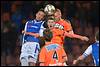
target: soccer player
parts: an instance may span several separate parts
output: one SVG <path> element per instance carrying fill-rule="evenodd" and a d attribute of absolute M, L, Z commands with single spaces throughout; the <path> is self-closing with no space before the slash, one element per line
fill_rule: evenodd
<path fill-rule="evenodd" d="M 81 60 L 85 59 L 88 55 L 92 54 L 94 60 L 95 66 L 99 66 L 99 31 L 98 31 L 95 36 L 96 43 L 95 41 L 95 43 L 90 45 L 81 56 L 79 56 L 75 61 L 74 59 L 73 64 L 77 64 L 77 62 L 79 62 Z"/>
<path fill-rule="evenodd" d="M 57 42 L 61 45 L 63 45 L 64 37 L 66 36 L 72 38 L 76 38 L 86 41 L 90 40 L 88 38 L 88 37 L 75 34 L 73 31 L 72 27 L 69 21 L 68 20 L 66 21 L 60 17 L 62 16 L 62 15 L 60 10 L 58 9 L 56 9 L 54 15 L 54 27 L 53 25 L 54 29 L 53 31 L 54 33 L 52 34 L 56 35 L 52 38 L 52 42 L 53 41 Z M 58 41 L 58 40 L 59 40 L 60 41 Z"/>
<path fill-rule="evenodd" d="M 62 46 L 62 47 L 64 51 L 63 44 L 65 35 L 66 36 L 73 38 L 79 38 L 79 39 L 88 41 L 88 38 L 84 36 L 77 35 L 73 33 L 70 32 L 74 32 L 72 30 L 71 24 L 67 22 L 62 19 L 58 21 L 55 21 L 56 17 L 55 19 L 52 15 L 51 17 L 48 17 L 47 23 L 49 30 L 50 28 L 53 33 L 53 37 L 51 41 L 54 43 L 58 44 L 58 45 Z M 58 14 L 57 13 L 57 15 L 58 15 Z M 59 18 L 59 17 L 58 16 L 58 18 Z M 67 56 L 66 55 L 66 57 L 67 57 Z"/>
<path fill-rule="evenodd" d="M 73 32 L 71 24 L 70 25 L 69 21 L 66 21 L 61 18 L 61 11 L 58 9 L 57 8 L 54 14 L 54 16 L 48 17 L 47 22 L 47 26 L 48 24 L 49 29 L 51 29 L 53 33 L 53 36 L 52 41 L 61 45 L 62 47 L 63 45 L 63 44 L 65 36 L 72 38 L 76 38 L 87 41 L 90 40 L 88 38 L 84 36 L 78 35 Z"/>
<path fill-rule="evenodd" d="M 39 57 L 40 66 L 66 66 L 66 63 L 65 63 L 67 60 L 66 54 L 63 48 L 61 47 L 63 46 L 61 46 L 56 43 L 51 42 L 51 40 L 53 36 L 52 31 L 51 33 L 50 29 L 45 29 L 43 33 L 43 37 L 45 38 L 45 46 L 43 46 L 40 52 Z"/>
<path fill-rule="evenodd" d="M 43 23 L 45 22 L 41 21 L 44 19 L 45 14 L 43 10 L 41 8 L 36 14 L 36 18 L 33 20 L 31 20 L 26 23 L 24 31 L 21 32 L 24 34 L 23 38 L 23 42 L 21 50 L 20 58 L 21 66 L 35 66 L 36 64 L 39 51 L 40 50 L 39 41 L 38 37 L 43 35 L 41 34 L 44 32 L 42 32 L 44 28 L 43 27 Z"/>
<path fill-rule="evenodd" d="M 54 17 L 50 17 L 52 16 L 48 17 L 47 23 L 48 27 L 53 33 L 53 37 L 51 41 L 61 45 L 64 44 L 61 42 L 63 42 L 61 38 L 63 35 L 61 34 L 64 34 L 60 31 L 58 31 L 60 30 L 54 27 L 55 23 L 54 21 Z M 62 29 L 62 31 L 63 31 L 63 30 Z M 62 36 L 61 37 L 61 35 L 62 35 Z"/>

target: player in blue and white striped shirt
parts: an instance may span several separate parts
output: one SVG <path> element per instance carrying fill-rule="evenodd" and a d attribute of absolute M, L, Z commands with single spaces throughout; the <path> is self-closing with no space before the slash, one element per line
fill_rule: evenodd
<path fill-rule="evenodd" d="M 44 19 L 45 14 L 43 10 L 39 10 L 36 14 L 36 18 L 33 20 L 27 21 L 27 23 L 26 23 L 24 31 L 22 31 L 23 35 L 24 33 L 23 40 L 21 51 L 20 58 L 21 66 L 35 66 L 37 61 L 38 56 L 40 48 L 39 42 L 39 38 L 37 37 L 42 36 L 43 28 L 44 30 L 43 23 L 45 22 L 41 21 Z"/>
<path fill-rule="evenodd" d="M 81 56 L 79 56 L 75 61 L 74 59 L 73 64 L 76 64 L 79 60 L 83 60 L 85 58 L 89 55 L 92 54 L 94 60 L 95 66 L 99 66 L 99 31 L 97 32 L 95 37 L 96 41 L 95 43 L 90 45 Z"/>

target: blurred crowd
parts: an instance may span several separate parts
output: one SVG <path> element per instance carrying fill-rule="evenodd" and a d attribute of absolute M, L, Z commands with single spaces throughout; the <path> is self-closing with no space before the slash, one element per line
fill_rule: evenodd
<path fill-rule="evenodd" d="M 99 29 L 99 2 L 97 1 L 1 1 L 1 65 L 4 66 L 16 66 L 14 65 L 18 66 L 20 65 L 19 58 L 20 53 L 22 36 L 21 32 L 24 28 L 24 26 L 27 20 L 33 19 L 35 16 L 36 11 L 40 9 L 45 7 L 45 5 L 49 3 L 53 5 L 57 8 L 61 9 L 63 16 L 64 19 L 68 19 L 71 22 L 74 32 L 77 34 L 83 35 L 89 37 L 90 40 L 88 42 L 80 41 L 82 40 L 67 38 L 66 36 L 64 46 L 66 52 L 68 56 L 68 63 L 71 67 L 72 63 L 72 61 L 75 59 L 84 52 L 84 51 L 90 44 L 94 43 L 95 39 L 94 41 L 95 32 Z M 80 66 L 93 66 L 94 64 L 91 55 L 88 58 L 83 61 L 82 61 L 77 65 Z"/>

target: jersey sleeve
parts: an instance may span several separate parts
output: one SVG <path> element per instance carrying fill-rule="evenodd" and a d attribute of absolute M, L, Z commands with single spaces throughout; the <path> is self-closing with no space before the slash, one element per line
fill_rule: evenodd
<path fill-rule="evenodd" d="M 45 61 L 45 57 L 46 51 L 44 47 L 43 47 L 40 52 L 39 57 L 39 61 L 40 63 L 44 63 Z"/>
<path fill-rule="evenodd" d="M 92 52 L 92 45 L 90 45 L 85 51 L 83 54 L 83 56 L 84 58 L 91 54 Z"/>
<path fill-rule="evenodd" d="M 28 23 L 27 21 L 25 25 L 24 31 L 27 31 L 27 27 Z M 22 45 L 25 41 L 25 34 L 23 34 L 23 36 Z"/>
<path fill-rule="evenodd" d="M 27 27 L 28 23 L 27 21 L 25 25 L 24 31 L 27 31 Z"/>
<path fill-rule="evenodd" d="M 65 22 L 64 26 L 64 30 L 67 31 L 73 30 L 72 29 L 71 23 L 67 22 Z"/>

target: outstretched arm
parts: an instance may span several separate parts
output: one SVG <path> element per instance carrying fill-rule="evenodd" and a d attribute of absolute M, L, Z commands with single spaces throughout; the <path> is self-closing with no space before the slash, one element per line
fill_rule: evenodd
<path fill-rule="evenodd" d="M 73 62 L 74 65 L 78 63 L 79 61 L 84 59 L 84 56 L 82 55 L 80 56 L 75 60 Z"/>
<path fill-rule="evenodd" d="M 73 64 L 78 64 L 76 63 L 80 60 L 82 60 L 92 53 L 92 46 L 90 45 L 81 56 L 79 56 L 75 61 L 74 59 Z"/>
<path fill-rule="evenodd" d="M 77 38 L 81 40 L 88 41 L 90 39 L 88 37 L 84 36 L 83 36 L 76 34 L 71 30 L 72 31 L 65 32 L 64 35 L 65 36 L 72 38 Z"/>

